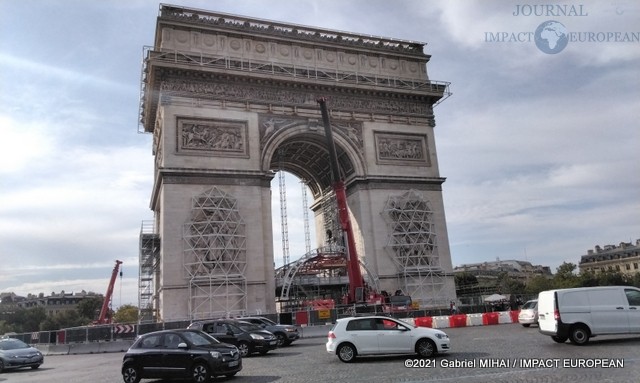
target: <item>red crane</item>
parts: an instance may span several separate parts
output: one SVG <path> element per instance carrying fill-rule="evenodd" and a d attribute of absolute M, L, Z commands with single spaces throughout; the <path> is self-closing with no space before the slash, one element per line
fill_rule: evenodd
<path fill-rule="evenodd" d="M 349 281 L 348 303 L 354 303 L 364 300 L 364 280 L 360 269 L 358 256 L 352 227 L 350 221 L 347 203 L 345 185 L 338 168 L 338 161 L 326 104 L 326 98 L 322 97 L 317 100 L 320 106 L 329 151 L 330 167 L 332 175 L 333 189 L 336 195 L 339 219 L 342 230 L 346 236 L 347 260 L 347 270 Z"/>
<path fill-rule="evenodd" d="M 96 324 L 107 324 L 111 323 L 111 318 L 108 314 L 114 287 L 115 281 L 118 275 L 120 265 L 124 262 L 117 260 L 111 276 L 107 291 L 105 295 L 101 310 L 99 316 L 98 320 L 93 323 Z"/>

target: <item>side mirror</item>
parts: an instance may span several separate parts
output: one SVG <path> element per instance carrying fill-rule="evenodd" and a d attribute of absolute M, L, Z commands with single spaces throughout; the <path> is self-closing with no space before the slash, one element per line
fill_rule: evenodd
<path fill-rule="evenodd" d="M 188 349 L 188 345 L 186 343 L 182 342 L 178 344 L 178 348 L 181 349 Z"/>

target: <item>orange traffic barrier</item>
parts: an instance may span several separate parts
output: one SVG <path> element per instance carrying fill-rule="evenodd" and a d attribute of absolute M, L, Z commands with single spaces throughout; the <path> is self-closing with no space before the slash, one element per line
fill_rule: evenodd
<path fill-rule="evenodd" d="M 457 315 L 453 315 L 449 316 L 449 326 L 452 327 L 466 327 L 467 323 L 467 315 L 465 314 L 455 314 Z"/>
<path fill-rule="evenodd" d="M 426 327 L 433 328 L 433 319 L 430 315 L 425 317 L 416 317 L 414 320 L 415 325 L 419 327 Z"/>
<path fill-rule="evenodd" d="M 497 312 L 491 312 L 489 313 L 483 313 L 483 325 L 497 325 L 499 322 L 499 313 Z"/>

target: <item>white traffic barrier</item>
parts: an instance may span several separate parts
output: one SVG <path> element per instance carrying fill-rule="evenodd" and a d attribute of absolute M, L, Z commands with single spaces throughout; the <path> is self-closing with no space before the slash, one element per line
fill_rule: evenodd
<path fill-rule="evenodd" d="M 510 312 L 499 312 L 498 323 L 501 324 L 507 324 L 512 323 L 511 315 Z"/>
<path fill-rule="evenodd" d="M 434 316 L 433 319 L 433 328 L 448 328 L 450 323 L 449 316 Z"/>
<path fill-rule="evenodd" d="M 399 319 L 404 322 L 412 325 L 415 326 L 415 322 L 414 318 L 401 318 L 403 319 Z"/>
<path fill-rule="evenodd" d="M 467 326 L 482 326 L 483 324 L 483 319 L 482 314 L 467 314 Z"/>

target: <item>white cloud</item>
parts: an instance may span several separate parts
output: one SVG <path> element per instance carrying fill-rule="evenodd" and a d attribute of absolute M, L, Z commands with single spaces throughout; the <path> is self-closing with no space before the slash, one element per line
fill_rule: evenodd
<path fill-rule="evenodd" d="M 595 245 L 633 240 L 640 230 L 637 215 L 640 165 L 636 111 L 640 109 L 639 45 L 616 43 L 571 43 L 559 55 L 545 55 L 531 43 L 487 43 L 484 32 L 533 31 L 546 17 L 517 18 L 511 14 L 518 1 L 405 1 L 391 4 L 385 0 L 274 2 L 268 8 L 260 1 L 175 1 L 192 7 L 353 32 L 427 42 L 426 52 L 433 55 L 427 69 L 433 79 L 451 81 L 454 95 L 435 109 L 440 174 L 448 180 L 443 186 L 448 228 L 454 263 L 528 257 L 528 261 L 555 266 L 567 259 L 577 264 L 580 254 Z M 150 135 L 137 135 L 138 93 L 142 46 L 152 44 L 158 5 L 142 1 L 106 4 L 78 2 L 72 7 L 53 1 L 39 8 L 24 7 L 21 2 L 1 2 L 2 14 L 21 16 L 6 20 L 12 34 L 0 34 L 0 133 L 3 139 L 0 154 L 0 254 L 4 262 L 0 280 L 0 291 L 31 293 L 82 289 L 104 291 L 114 259 L 128 257 L 125 266 L 137 271 L 137 250 L 140 221 L 153 216 L 148 206 L 153 180 L 153 160 Z M 640 12 L 634 2 L 619 16 L 608 2 L 588 4 L 589 17 L 560 19 L 570 31 L 627 31 L 639 25 Z M 299 183 L 288 181 L 287 190 L 291 258 L 295 259 L 304 253 Z M 281 254 L 277 177 L 272 184 L 274 249 L 276 261 Z M 126 295 L 136 297 L 136 279 L 126 273 L 122 288 Z M 312 248 L 315 244 L 314 214 L 310 212 Z M 48 34 L 36 34 L 31 25 L 40 25 Z"/>

